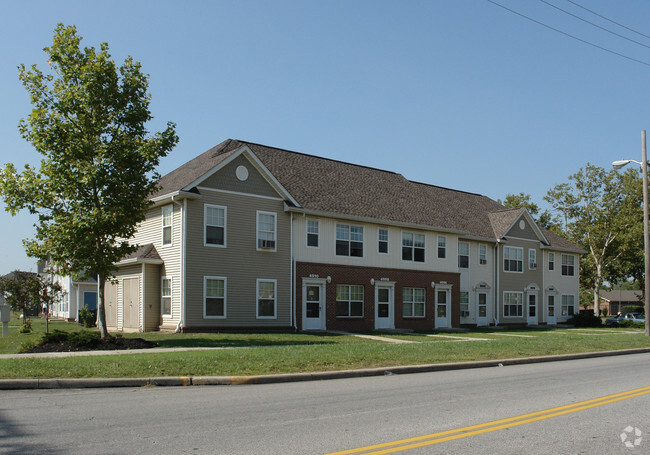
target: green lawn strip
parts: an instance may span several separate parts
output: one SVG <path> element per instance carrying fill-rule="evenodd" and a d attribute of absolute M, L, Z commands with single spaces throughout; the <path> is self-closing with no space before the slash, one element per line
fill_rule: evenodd
<path fill-rule="evenodd" d="M 519 338 L 501 337 L 488 342 L 393 344 L 368 340 L 352 341 L 346 337 L 338 343 L 250 348 L 208 351 L 187 351 L 167 353 L 126 354 L 110 356 L 86 357 L 0 359 L 0 378 L 69 378 L 94 377 L 208 376 L 258 375 L 297 372 L 324 371 L 479 360 L 488 360 L 633 348 L 650 347 L 650 341 L 642 334 L 613 334 L 596 337 L 586 337 L 567 332 L 566 336 L 550 336 L 531 338 Z"/>
<path fill-rule="evenodd" d="M 30 318 L 32 329 L 32 333 L 19 333 L 19 330 L 22 325 L 22 319 L 18 319 L 18 313 L 12 312 L 12 317 L 10 323 L 7 337 L 0 337 L 0 354 L 13 354 L 19 352 L 22 346 L 28 344 L 35 344 L 39 341 L 46 330 L 46 322 L 44 318 L 32 317 Z M 57 330 L 68 331 L 79 331 L 83 329 L 81 325 L 60 320 L 49 320 L 49 331 Z"/>

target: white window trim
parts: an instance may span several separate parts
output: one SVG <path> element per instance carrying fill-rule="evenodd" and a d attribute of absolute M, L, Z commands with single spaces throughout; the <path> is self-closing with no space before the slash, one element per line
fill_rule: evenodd
<path fill-rule="evenodd" d="M 424 233 L 414 231 L 402 230 L 400 238 L 401 242 L 400 255 L 402 262 L 411 263 L 416 263 L 425 264 L 427 255 L 426 252 L 426 234 Z M 403 254 L 403 250 L 404 246 L 403 242 L 404 238 L 403 239 L 404 234 L 411 234 L 413 237 L 413 245 L 410 247 L 412 251 L 412 259 L 404 259 Z M 416 251 L 415 242 L 415 235 L 421 235 L 424 239 L 424 248 L 416 247 L 423 250 L 424 257 L 424 261 L 415 261 L 415 249 Z"/>
<path fill-rule="evenodd" d="M 210 247 L 225 248 L 227 247 L 227 207 L 219 205 L 211 204 L 204 204 L 204 215 L 203 224 L 204 228 L 203 239 L 204 246 Z M 223 209 L 224 213 L 224 223 L 223 227 L 224 231 L 224 245 L 213 244 L 206 243 L 207 237 L 207 226 L 208 228 L 207 219 L 207 212 L 208 208 L 212 208 Z M 215 226 L 214 224 L 209 226 Z"/>
<path fill-rule="evenodd" d="M 305 224 L 305 242 L 306 248 L 316 249 L 320 249 L 320 220 L 312 219 L 307 219 L 306 223 Z M 309 222 L 315 222 L 317 227 L 318 231 L 315 235 L 317 236 L 317 240 L 318 246 L 310 246 L 308 241 L 310 233 L 311 235 L 315 234 L 309 232 Z"/>
<path fill-rule="evenodd" d="M 278 243 L 277 220 L 277 212 L 260 211 L 256 211 L 256 237 L 255 241 L 256 251 L 269 252 L 277 252 Z M 274 248 L 260 248 L 259 245 L 259 215 L 272 215 L 274 219 Z"/>
<path fill-rule="evenodd" d="M 531 249 L 528 249 L 528 269 L 531 270 L 537 270 L 538 266 L 537 259 L 537 250 L 533 248 L 529 248 Z"/>
<path fill-rule="evenodd" d="M 504 273 L 516 273 L 520 274 L 524 273 L 525 268 L 524 265 L 524 256 L 523 251 L 524 251 L 523 247 L 509 246 L 504 246 L 503 253 L 502 268 Z M 505 270 L 505 253 L 506 249 L 515 249 L 521 252 L 522 271 L 519 271 Z"/>
<path fill-rule="evenodd" d="M 471 256 L 470 252 L 471 246 L 469 242 L 463 241 L 459 241 L 458 244 L 458 254 L 457 256 L 458 264 L 457 264 L 459 269 L 469 269 L 471 265 Z M 460 267 L 461 248 L 461 244 L 467 245 L 467 267 Z"/>
<path fill-rule="evenodd" d="M 349 289 L 353 286 L 361 286 L 363 295 L 361 302 L 362 314 L 358 316 L 352 316 L 350 311 L 352 302 L 360 302 L 357 300 L 353 300 L 350 298 L 346 301 L 348 304 L 348 316 L 342 316 L 336 315 L 336 306 L 335 309 L 335 317 L 343 319 L 363 319 L 365 316 L 365 301 L 366 295 L 365 290 L 365 286 L 361 285 L 357 285 L 341 283 L 336 286 L 347 286 Z M 340 301 L 336 299 L 336 295 L 335 294 L 335 305 Z M 338 294 L 337 289 L 334 293 Z"/>
<path fill-rule="evenodd" d="M 486 244 L 482 243 L 478 245 L 478 262 L 480 266 L 486 266 L 488 261 L 487 257 L 487 253 L 488 249 Z M 484 259 L 482 259 L 482 255 L 481 251 L 482 247 L 484 250 Z M 485 262 L 483 263 L 480 261 L 484 260 Z"/>
<path fill-rule="evenodd" d="M 561 294 L 560 303 L 560 312 L 559 316 L 562 317 L 570 318 L 576 315 L 576 308 L 575 304 L 576 300 L 577 300 L 575 295 L 571 294 Z M 569 306 L 564 304 L 565 297 L 572 297 L 573 299 L 573 314 L 568 314 L 568 310 L 566 316 L 564 313 L 563 315 L 564 309 L 565 307 L 569 309 Z M 556 306 L 556 318 L 557 316 L 557 304 Z"/>
<path fill-rule="evenodd" d="M 211 276 L 204 276 L 203 283 L 203 319 L 227 319 L 227 277 Z M 223 316 L 206 315 L 206 310 L 207 288 L 207 280 L 222 280 L 224 283 L 224 312 Z"/>
<path fill-rule="evenodd" d="M 524 309 L 525 305 L 524 293 L 523 292 L 515 291 L 505 291 L 503 292 L 502 309 L 503 317 L 506 318 L 518 318 L 520 319 L 525 317 Z M 506 316 L 505 313 L 506 302 L 505 301 L 505 295 L 507 294 L 511 294 L 520 295 L 521 297 L 521 315 L 516 315 L 512 316 L 510 315 Z"/>
<path fill-rule="evenodd" d="M 469 291 L 465 291 L 461 290 L 460 292 L 459 305 L 461 316 L 462 317 L 470 317 L 471 315 L 471 310 L 470 299 L 471 301 L 470 293 Z M 462 302 L 462 295 L 466 294 L 467 299 L 466 303 Z M 468 309 L 464 310 L 462 309 L 462 305 L 463 305 L 466 304 Z M 464 312 L 468 313 L 465 315 L 461 314 Z"/>
<path fill-rule="evenodd" d="M 173 316 L 173 281 L 172 277 L 166 276 L 161 276 L 161 286 L 160 288 L 161 292 L 160 296 L 161 300 L 160 306 L 161 312 L 161 316 L 164 318 L 169 318 Z M 167 297 L 170 299 L 170 313 L 163 313 L 163 299 Z M 168 296 L 163 295 L 163 282 L 168 279 L 170 283 L 169 292 L 170 292 Z"/>
<path fill-rule="evenodd" d="M 436 258 L 440 260 L 447 260 L 448 258 L 447 249 L 448 251 L 447 236 L 442 235 L 438 235 L 437 237 L 436 244 Z M 444 249 L 445 255 L 444 257 L 440 257 L 439 252 L 440 247 L 441 249 L 440 243 L 440 239 L 444 239 Z"/>
<path fill-rule="evenodd" d="M 390 232 L 388 228 L 383 228 L 381 227 L 377 229 L 377 252 L 378 254 L 387 255 L 390 253 L 390 240 L 389 242 L 390 236 Z M 387 248 L 387 252 L 383 252 L 379 251 L 379 245 L 383 240 L 380 239 L 379 234 L 380 230 L 385 230 L 387 233 L 387 239 L 385 240 Z"/>
<path fill-rule="evenodd" d="M 348 224 L 340 222 L 336 222 L 334 228 L 334 257 L 344 257 L 349 258 L 355 260 L 364 259 L 366 252 L 366 248 L 365 229 L 363 225 L 355 224 Z M 337 225 L 346 226 L 349 228 L 349 237 L 347 241 L 349 246 L 348 251 L 349 255 L 339 255 L 336 253 L 337 241 L 339 240 L 337 237 Z M 351 256 L 351 233 L 352 227 L 357 227 L 361 228 L 362 232 L 363 240 L 360 242 L 362 246 L 362 256 Z"/>
<path fill-rule="evenodd" d="M 548 255 L 548 270 L 551 271 L 556 271 L 555 264 L 555 253 L 553 252 L 549 252 Z M 551 269 L 551 265 L 552 263 L 553 267 Z"/>
<path fill-rule="evenodd" d="M 174 228 L 174 209 L 173 204 L 169 204 L 161 207 L 161 246 L 164 248 L 168 247 L 173 246 L 174 240 L 173 242 Z M 166 227 L 170 227 L 170 243 L 164 243 L 164 231 Z M 171 209 L 170 225 L 165 225 L 165 218 L 164 213 L 166 209 Z"/>
<path fill-rule="evenodd" d="M 402 290 L 402 319 L 422 319 L 426 318 L 426 288 L 419 288 L 415 286 L 405 286 Z M 421 302 L 417 302 L 414 300 L 408 301 L 404 300 L 404 289 L 424 289 L 424 300 Z M 413 311 L 416 303 L 418 304 L 423 303 L 423 316 L 410 315 L 412 316 L 405 316 L 403 307 L 407 304 L 411 304 Z M 414 311 L 411 312 L 414 313 Z"/>
<path fill-rule="evenodd" d="M 561 259 L 560 274 L 561 276 L 566 277 L 572 278 L 576 276 L 576 263 L 575 256 L 570 254 L 561 254 Z M 572 258 L 572 265 L 571 265 L 573 273 L 571 274 L 564 274 L 563 271 L 563 267 L 565 266 L 562 259 L 564 258 L 565 256 L 567 259 L 567 267 L 569 266 L 568 262 L 568 258 Z"/>
<path fill-rule="evenodd" d="M 277 279 L 256 279 L 256 319 L 277 319 L 277 296 L 278 292 L 277 285 Z M 274 282 L 274 299 L 273 297 L 274 305 L 274 316 L 259 316 L 259 302 L 260 298 L 259 291 L 259 286 L 261 282 Z"/>

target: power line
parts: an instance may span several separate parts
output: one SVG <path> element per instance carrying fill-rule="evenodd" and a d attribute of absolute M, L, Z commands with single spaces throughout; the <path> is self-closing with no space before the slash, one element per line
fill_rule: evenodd
<path fill-rule="evenodd" d="M 621 38 L 644 47 L 650 49 L 650 46 L 647 45 L 634 40 L 619 34 L 604 27 L 600 26 L 585 19 L 548 2 L 545 0 L 538 0 L 541 2 L 568 15 L 604 31 Z"/>
<path fill-rule="evenodd" d="M 650 36 L 647 35 L 640 32 L 608 18 L 600 14 L 581 5 L 576 2 L 571 0 L 567 0 L 568 2 L 573 4 L 578 7 L 591 13 L 616 25 L 637 34 L 650 39 Z"/>
<path fill-rule="evenodd" d="M 523 14 L 511 9 L 492 0 L 487 0 L 488 2 L 493 4 L 514 14 L 561 34 L 578 41 L 601 50 L 609 53 L 646 66 L 650 67 L 650 63 L 645 61 L 639 60 L 625 55 L 590 42 L 560 30 L 541 22 Z"/>

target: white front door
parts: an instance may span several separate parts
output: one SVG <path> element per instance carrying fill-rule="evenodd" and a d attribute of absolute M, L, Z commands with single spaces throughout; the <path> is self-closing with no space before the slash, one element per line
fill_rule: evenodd
<path fill-rule="evenodd" d="M 303 330 L 325 330 L 325 285 L 321 283 L 303 283 L 303 291 L 302 326 Z"/>
<path fill-rule="evenodd" d="M 438 289 L 435 293 L 436 297 L 435 302 L 436 309 L 435 318 L 435 328 L 450 328 L 450 318 L 449 291 L 448 289 Z"/>
<path fill-rule="evenodd" d="M 548 295 L 547 298 L 547 324 L 552 325 L 556 325 L 555 306 L 555 295 Z"/>
<path fill-rule="evenodd" d="M 477 295 L 477 326 L 487 326 L 488 324 L 487 305 L 488 307 L 487 297 L 487 293 L 483 292 L 479 292 Z"/>
<path fill-rule="evenodd" d="M 394 329 L 394 315 L 393 292 L 393 286 L 377 285 L 375 288 L 375 329 Z"/>
<path fill-rule="evenodd" d="M 537 295 L 532 293 L 528 294 L 527 315 L 527 325 L 538 325 L 537 304 Z"/>

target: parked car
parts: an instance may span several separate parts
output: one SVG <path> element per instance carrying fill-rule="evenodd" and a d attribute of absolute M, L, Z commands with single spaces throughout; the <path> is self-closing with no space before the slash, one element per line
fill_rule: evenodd
<path fill-rule="evenodd" d="M 629 313 L 623 314 L 619 313 L 616 317 L 606 319 L 605 324 L 607 326 L 612 326 L 614 327 L 619 326 L 620 322 L 626 320 L 634 322 L 638 322 L 645 323 L 645 315 L 638 313 Z"/>

